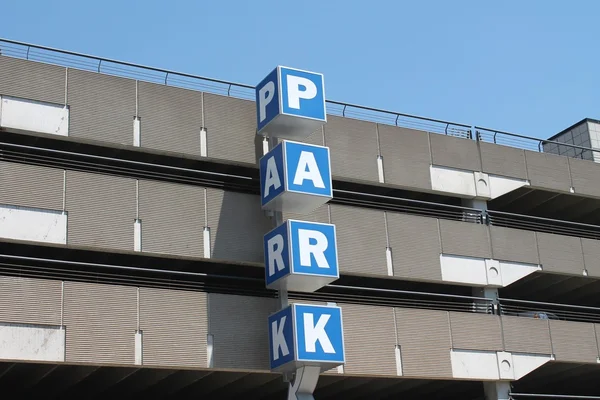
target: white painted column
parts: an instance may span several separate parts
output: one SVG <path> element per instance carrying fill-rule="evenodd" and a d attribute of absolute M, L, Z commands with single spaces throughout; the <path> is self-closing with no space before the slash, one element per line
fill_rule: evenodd
<path fill-rule="evenodd" d="M 497 381 L 493 382 L 484 382 L 484 391 L 486 400 L 509 400 L 509 394 L 511 389 L 510 386 L 510 382 L 504 381 Z"/>

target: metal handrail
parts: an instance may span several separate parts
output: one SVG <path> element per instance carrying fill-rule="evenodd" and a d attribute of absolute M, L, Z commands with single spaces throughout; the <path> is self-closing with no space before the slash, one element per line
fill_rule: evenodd
<path fill-rule="evenodd" d="M 555 144 L 559 146 L 564 146 L 569 147 L 575 149 L 581 150 L 580 156 L 582 156 L 584 151 L 597 151 L 599 150 L 590 147 L 586 147 L 568 143 L 561 142 L 554 140 L 550 140 L 535 138 L 519 134 L 478 126 L 473 127 L 477 132 L 476 136 L 478 140 L 482 140 L 482 136 L 479 130 L 487 131 L 488 132 L 493 133 L 493 138 L 492 142 L 498 145 L 497 136 L 498 134 L 514 138 L 530 140 L 538 143 L 536 148 L 539 152 L 543 152 L 541 147 L 546 144 Z M 554 153 L 548 153 L 551 154 L 556 154 Z"/>
<path fill-rule="evenodd" d="M 513 396 L 519 397 L 536 398 L 541 398 L 564 399 L 571 399 L 592 400 L 596 400 L 596 399 L 600 400 L 600 396 L 571 395 L 549 394 L 544 394 L 522 393 L 516 393 L 510 392 L 509 395 L 512 399 Z"/>
<path fill-rule="evenodd" d="M 253 90 L 255 86 L 219 79 L 209 78 L 204 76 L 180 72 L 162 68 L 152 67 L 146 65 L 128 62 L 71 51 L 14 40 L 0 38 L 0 43 L 5 43 L 23 47 L 27 49 L 25 56 L 20 58 L 32 59 L 31 49 L 34 49 L 61 54 L 69 56 L 80 57 L 97 62 L 93 68 L 96 71 L 100 72 L 100 65 L 105 72 L 111 69 L 105 65 L 107 63 L 164 74 L 164 79 L 161 77 L 161 83 L 168 84 L 167 77 L 170 81 L 172 76 L 176 76 L 225 85 L 227 96 L 231 95 L 232 87 L 237 87 L 243 89 L 249 89 Z M 467 131 L 462 131 L 460 136 L 471 137 L 470 129 L 470 125 L 398 112 L 332 100 L 326 100 L 328 104 L 343 107 L 341 114 L 345 117 L 347 108 L 372 112 L 388 115 L 394 120 L 393 124 L 398 126 L 399 118 L 402 117 L 410 118 L 421 121 L 431 122 L 444 125 L 444 127 L 438 127 L 438 133 L 451 134 L 447 131 L 449 126 L 457 128 L 467 128 Z M 75 63 L 75 60 L 69 60 L 71 65 Z M 112 68 L 112 72 L 116 72 L 116 68 Z M 123 70 L 118 72 L 132 72 Z M 10 51 L 6 51 L 6 56 Z M 55 60 L 53 64 L 58 64 Z"/>
<path fill-rule="evenodd" d="M 498 300 L 500 303 L 505 302 L 522 304 L 529 305 L 536 305 L 554 307 L 561 308 L 559 307 L 566 308 L 573 308 L 585 310 L 596 311 L 600 314 L 600 307 L 595 307 L 576 305 L 572 305 L 566 304 L 545 302 L 535 301 L 523 300 L 504 298 L 499 297 Z"/>
<path fill-rule="evenodd" d="M 581 150 L 579 156 L 583 157 L 584 152 L 596 151 L 592 148 L 584 147 L 572 144 L 558 142 L 553 140 L 546 140 L 489 128 L 448 121 L 388 110 L 332 100 L 326 100 L 328 104 L 342 107 L 341 116 L 346 117 L 348 107 L 358 110 L 378 113 L 391 116 L 390 124 L 399 126 L 399 118 L 403 117 L 445 125 L 444 127 L 420 126 L 425 131 L 479 140 L 483 140 L 480 130 L 489 132 L 493 135 L 492 142 L 497 143 L 498 135 L 502 135 L 506 137 L 532 141 L 537 143 L 536 150 L 543 153 L 542 144 L 549 143 Z M 99 63 L 93 69 L 99 73 L 101 68 L 106 71 L 116 72 L 122 76 L 127 72 L 131 72 L 114 67 L 106 66 L 107 63 L 164 74 L 164 79 L 160 79 L 165 85 L 169 84 L 168 79 L 172 76 L 187 78 L 218 84 L 226 86 L 226 92 L 229 97 L 234 87 L 253 90 L 255 86 L 251 85 L 176 71 L 129 62 L 77 52 L 8 39 L 0 38 L 0 43 L 5 43 L 26 48 L 25 55 L 20 58 L 32 59 L 31 49 L 39 50 L 92 60 Z M 71 65 L 76 64 L 76 60 L 69 60 Z M 471 129 L 476 129 L 475 135 L 472 135 Z M 512 147 L 526 148 L 518 145 Z M 190 83 L 184 81 L 180 83 Z M 406 121 L 404 125 L 409 125 Z M 58 63 L 53 61 L 54 65 Z M 47 57 L 52 58 L 49 54 Z"/>
<path fill-rule="evenodd" d="M 53 258 L 22 256 L 10 254 L 0 254 L 0 274 L 46 278 L 50 277 L 67 280 L 74 279 L 80 280 L 91 279 L 95 281 L 100 277 L 103 282 L 124 283 L 143 286 L 149 284 L 156 286 L 175 287 L 207 291 L 220 290 L 227 290 L 232 293 L 238 292 L 249 295 L 274 297 L 275 293 L 262 286 L 263 279 L 256 278 L 182 271 L 82 261 L 71 261 Z M 344 291 L 323 291 L 312 293 L 304 293 L 290 292 L 290 298 L 301 300 L 334 301 L 344 303 L 383 305 L 393 307 L 401 307 L 482 313 L 492 313 L 492 303 L 490 299 L 441 293 L 433 293 L 344 285 L 328 284 L 323 289 L 335 289 Z M 223 283 L 202 281 L 209 278 L 223 279 Z M 139 276 L 140 273 L 150 273 L 156 277 Z M 236 282 L 247 282 L 252 286 L 241 286 Z M 28 267 L 20 263 L 32 263 L 33 266 Z M 373 295 L 360 294 L 366 291 Z M 168 275 L 178 276 L 182 278 L 174 278 Z M 99 272 L 95 269 L 103 270 L 107 272 Z M 74 269 L 67 266 L 81 267 Z M 160 278 L 161 274 L 169 277 Z M 46 263 L 51 267 L 43 267 Z M 189 281 L 190 277 L 196 280 Z M 479 305 L 473 308 L 474 303 Z"/>
<path fill-rule="evenodd" d="M 600 226 L 596 225 L 582 223 L 541 217 L 490 210 L 486 210 L 484 214 L 485 220 L 489 225 L 503 227 L 521 229 L 539 232 L 559 234 L 562 235 L 595 239 L 600 239 Z"/>
<path fill-rule="evenodd" d="M 28 47 L 28 49 L 32 48 L 55 52 L 63 54 L 86 58 L 96 61 L 103 62 L 107 62 L 137 68 L 168 74 L 176 75 L 189 78 L 205 80 L 211 82 L 238 86 L 245 88 L 254 89 L 254 86 L 235 82 L 217 79 L 165 69 L 153 67 L 135 63 L 128 62 L 102 57 L 95 56 L 83 53 L 76 52 L 45 46 L 7 39 L 0 38 L 0 42 L 9 43 Z"/>

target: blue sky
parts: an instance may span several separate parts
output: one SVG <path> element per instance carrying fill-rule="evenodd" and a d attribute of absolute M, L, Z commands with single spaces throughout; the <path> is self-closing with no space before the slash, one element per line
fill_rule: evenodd
<path fill-rule="evenodd" d="M 243 83 L 256 84 L 277 64 L 325 73 L 327 98 L 336 100 L 487 127 L 538 137 L 548 137 L 585 117 L 600 118 L 599 57 L 598 52 L 600 1 L 510 0 L 499 1 L 465 0 L 376 0 L 362 1 L 316 0 L 293 1 L 255 0 L 181 1 L 125 0 L 82 1 L 70 0 L 6 0 L 2 2 L 0 37 L 17 40 Z"/>

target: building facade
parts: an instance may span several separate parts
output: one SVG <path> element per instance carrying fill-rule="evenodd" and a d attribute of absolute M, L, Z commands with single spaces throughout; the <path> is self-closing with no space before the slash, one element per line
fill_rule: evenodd
<path fill-rule="evenodd" d="M 0 58 L 0 342 L 0 386 L 13 387 L 26 394 L 62 398 L 118 395 L 175 398 L 209 397 L 275 399 L 287 397 L 288 383 L 270 370 L 267 317 L 278 309 L 277 292 L 265 289 L 263 236 L 273 228 L 272 218 L 260 208 L 258 161 L 266 152 L 265 140 L 256 134 L 256 105 L 250 98 L 254 88 L 5 41 Z M 334 199 L 299 219 L 336 225 L 340 279 L 314 293 L 289 293 L 290 302 L 337 305 L 343 310 L 346 363 L 322 373 L 314 393 L 316 399 L 434 398 L 495 399 L 519 398 L 519 393 L 600 395 L 594 383 L 600 375 L 600 303 L 596 295 L 600 280 L 600 164 L 593 162 L 597 122 L 586 120 L 581 134 L 541 141 L 445 121 L 425 119 L 329 101 L 327 122 L 303 142 L 330 148 Z M 581 146 L 589 157 L 578 157 Z M 287 212 L 285 219 L 300 218 Z"/>

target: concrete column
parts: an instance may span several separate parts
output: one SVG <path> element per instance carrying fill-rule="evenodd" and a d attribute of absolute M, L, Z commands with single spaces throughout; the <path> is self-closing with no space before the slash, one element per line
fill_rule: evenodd
<path fill-rule="evenodd" d="M 491 287 L 473 287 L 472 290 L 472 295 L 475 297 L 490 299 L 495 311 L 497 310 L 498 298 L 498 289 Z M 489 301 L 479 300 L 475 300 L 473 305 L 476 312 L 485 312 L 486 308 L 490 303 Z"/>
<path fill-rule="evenodd" d="M 463 199 L 462 202 L 462 206 L 474 209 L 476 209 L 482 212 L 486 212 L 487 210 L 487 202 L 486 200 L 476 199 Z M 477 215 L 470 215 L 475 213 L 467 211 L 465 211 L 464 216 L 464 220 L 466 220 L 471 219 L 467 217 L 473 217 Z"/>
<path fill-rule="evenodd" d="M 511 389 L 510 386 L 510 382 L 504 381 L 497 381 L 493 382 L 484 382 L 484 391 L 486 400 L 509 400 L 509 394 Z"/>
<path fill-rule="evenodd" d="M 487 202 L 486 200 L 478 199 L 463 199 L 462 202 L 462 206 L 477 209 L 483 211 L 487 211 Z"/>

